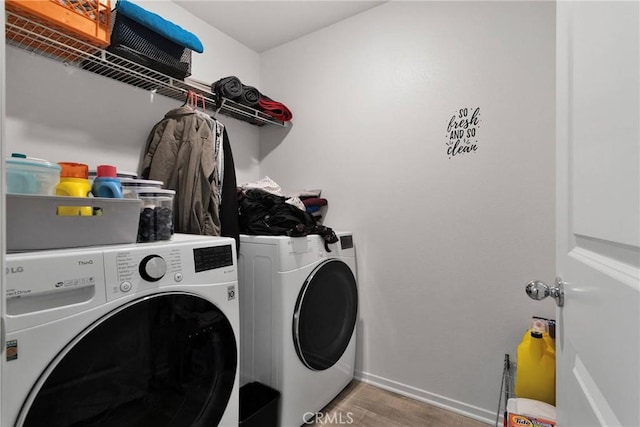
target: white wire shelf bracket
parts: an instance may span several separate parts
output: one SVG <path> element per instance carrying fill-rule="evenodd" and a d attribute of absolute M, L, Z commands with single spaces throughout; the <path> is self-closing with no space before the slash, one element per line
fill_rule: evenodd
<path fill-rule="evenodd" d="M 206 108 L 212 112 L 226 115 L 259 126 L 267 124 L 285 127 L 286 123 L 275 119 L 263 112 L 222 97 L 218 98 L 214 93 L 206 89 L 207 85 L 197 81 L 193 83 L 174 78 L 95 46 L 25 17 L 16 14 L 10 11 L 5 11 L 6 21 L 6 43 L 50 59 L 58 61 L 70 66 L 76 66 L 87 71 L 142 89 L 184 102 L 190 90 L 198 94 L 205 100 Z"/>

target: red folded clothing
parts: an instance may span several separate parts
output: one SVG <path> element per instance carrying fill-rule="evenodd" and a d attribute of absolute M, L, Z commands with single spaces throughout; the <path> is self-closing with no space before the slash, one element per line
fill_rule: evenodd
<path fill-rule="evenodd" d="M 292 112 L 283 104 L 279 102 L 273 100 L 263 95 L 259 100 L 259 105 L 263 112 L 273 117 L 278 120 L 285 122 L 290 121 L 293 116 Z"/>
<path fill-rule="evenodd" d="M 311 197 L 313 198 L 308 198 L 302 199 L 303 204 L 307 207 L 312 206 L 324 206 L 328 204 L 328 203 L 327 199 L 323 198 L 319 198 Z"/>

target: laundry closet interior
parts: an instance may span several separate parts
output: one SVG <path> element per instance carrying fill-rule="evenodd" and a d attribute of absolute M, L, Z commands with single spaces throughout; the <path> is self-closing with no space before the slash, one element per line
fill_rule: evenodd
<path fill-rule="evenodd" d="M 555 267 L 555 133 L 555 2 L 475 2 L 389 1 L 278 46 L 258 53 L 192 13 L 207 2 L 131 1 L 197 35 L 205 52 L 192 54 L 191 78 L 210 84 L 226 76 L 235 76 L 290 108 L 294 119 L 286 122 L 233 117 L 205 102 L 205 111 L 225 126 L 232 152 L 238 186 L 268 177 L 290 193 L 319 189 L 328 202 L 321 223 L 335 230 L 340 241 L 333 243 L 330 259 L 347 261 L 357 279 L 357 315 L 352 346 L 356 379 L 492 424 L 499 398 L 504 353 L 513 353 L 533 314 L 553 318 L 553 304 L 534 304 L 522 290 L 531 278 L 553 279 Z M 126 79 L 111 78 L 8 44 L 0 45 L 3 82 L 1 112 L 2 159 L 16 152 L 55 162 L 73 161 L 90 165 L 111 164 L 124 171 L 140 172 L 146 142 L 152 128 L 170 111 L 184 104 L 183 91 L 169 96 L 162 90 L 128 84 Z M 258 237 L 238 252 L 238 291 L 248 279 L 242 271 L 243 252 L 274 261 L 279 243 L 266 250 Z M 327 254 L 315 240 L 299 237 L 306 250 Z M 6 189 L 3 184 L 0 217 L 6 223 Z M 3 272 L 7 267 L 7 242 L 2 234 Z M 255 298 L 251 308 L 259 313 L 262 300 Z M 3 356 L 3 376 L 10 365 Z M 242 353 L 243 337 L 236 337 Z"/>

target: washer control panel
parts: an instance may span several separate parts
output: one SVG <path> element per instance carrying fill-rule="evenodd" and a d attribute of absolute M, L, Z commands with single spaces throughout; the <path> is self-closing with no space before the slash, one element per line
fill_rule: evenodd
<path fill-rule="evenodd" d="M 112 252 L 104 251 L 105 271 L 107 278 L 107 285 L 106 292 L 108 301 L 134 292 L 157 287 L 162 283 L 172 282 L 175 275 L 181 278 L 185 269 L 182 259 L 182 251 L 178 248 L 167 247 L 163 248 L 153 248 L 153 251 L 146 250 L 142 247 L 131 247 Z"/>
<path fill-rule="evenodd" d="M 154 282 L 158 281 L 163 278 L 167 271 L 167 263 L 161 256 L 157 255 L 149 255 L 142 259 L 139 265 L 139 273 L 143 279 L 149 282 Z"/>
<path fill-rule="evenodd" d="M 229 299 L 236 299 L 237 273 L 235 242 L 232 238 L 175 234 L 170 241 L 137 244 L 115 245 L 6 254 L 4 297 L 6 301 L 4 320 L 6 331 L 16 331 L 73 315 L 121 298 L 129 298 L 166 290 L 175 290 L 183 286 L 204 285 L 223 285 L 227 290 Z"/>
<path fill-rule="evenodd" d="M 193 249 L 195 267 L 195 271 L 198 272 L 231 266 L 233 265 L 233 254 L 231 245 L 225 245 L 223 246 L 218 246 L 198 248 Z"/>
<path fill-rule="evenodd" d="M 151 289 L 156 289 L 171 285 L 187 284 L 191 285 L 232 282 L 237 280 L 233 246 L 226 240 L 219 242 L 206 241 L 195 244 L 180 243 L 176 244 L 155 244 L 151 245 L 143 244 L 104 250 L 104 264 L 106 280 L 106 296 L 109 301 L 139 292 Z"/>

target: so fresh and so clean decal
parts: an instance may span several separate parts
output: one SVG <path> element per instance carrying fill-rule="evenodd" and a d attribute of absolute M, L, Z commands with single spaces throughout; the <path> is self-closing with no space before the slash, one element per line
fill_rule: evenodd
<path fill-rule="evenodd" d="M 447 130 L 447 154 L 449 159 L 466 154 L 475 153 L 478 149 L 478 143 L 477 136 L 481 121 L 480 116 L 480 107 L 473 107 L 471 108 L 465 107 L 459 109 L 456 113 L 452 115 L 448 123 Z"/>

